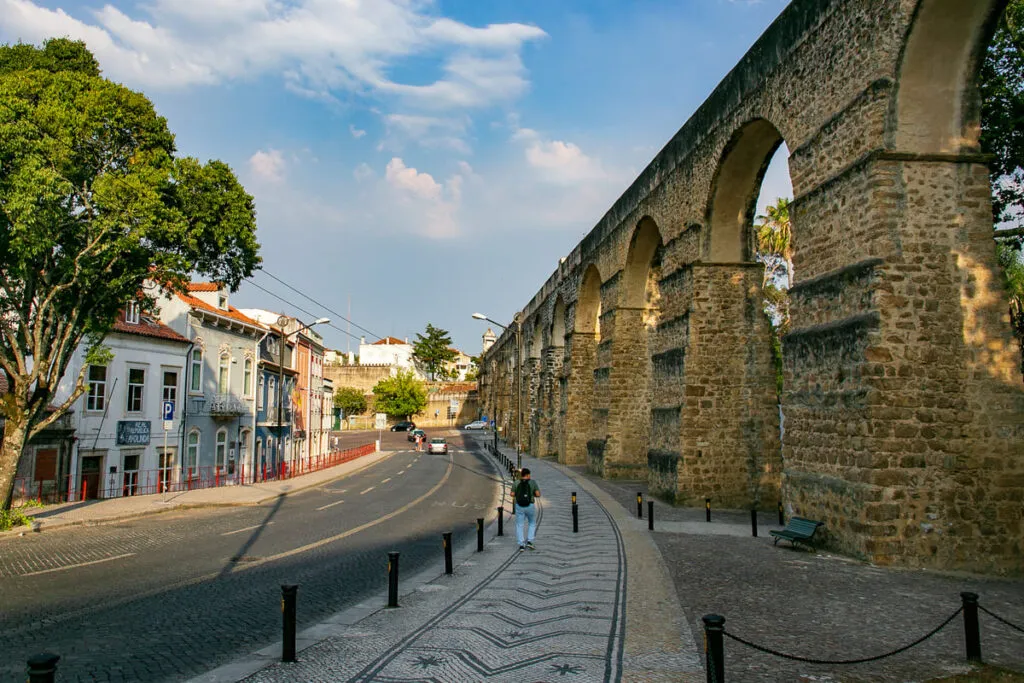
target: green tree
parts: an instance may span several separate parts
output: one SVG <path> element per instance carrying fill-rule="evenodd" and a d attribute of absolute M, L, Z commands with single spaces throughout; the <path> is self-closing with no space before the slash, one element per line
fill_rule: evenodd
<path fill-rule="evenodd" d="M 778 337 L 784 334 L 789 326 L 789 301 L 788 290 L 792 285 L 793 278 L 792 255 L 792 230 L 789 209 L 791 199 L 777 198 L 775 204 L 766 207 L 765 215 L 759 215 L 755 220 L 757 257 L 765 266 L 762 288 L 765 310 Z"/>
<path fill-rule="evenodd" d="M 50 39 L 43 47 L 0 45 L 0 367 L 6 375 L 11 394 L 0 405 L 5 421 L 0 466 L 0 503 L 9 510 L 14 476 L 25 443 L 64 414 L 86 389 L 84 368 L 75 379 L 70 397 L 50 411 L 50 402 L 77 346 L 96 349 L 129 299 L 151 308 L 162 291 L 182 289 L 193 271 L 235 289 L 259 264 L 253 201 L 224 162 L 175 157 L 174 137 L 147 97 L 99 76 L 95 60 L 82 43 Z"/>
<path fill-rule="evenodd" d="M 410 371 L 401 371 L 394 376 L 381 380 L 374 386 L 373 391 L 375 398 L 375 409 L 380 412 L 386 413 L 389 417 L 405 419 L 423 410 L 427 404 L 427 392 L 422 382 Z"/>
<path fill-rule="evenodd" d="M 362 391 L 353 387 L 341 387 L 334 392 L 334 406 L 342 410 L 345 416 L 357 415 L 365 413 L 368 407 L 366 398 Z"/>
<path fill-rule="evenodd" d="M 430 375 L 432 380 L 436 380 L 440 374 L 442 379 L 448 376 L 447 369 L 447 364 L 455 360 L 457 354 L 451 347 L 452 343 L 448 331 L 435 327 L 428 322 L 425 335 L 417 334 L 417 339 L 413 345 L 413 356 L 426 370 Z"/>

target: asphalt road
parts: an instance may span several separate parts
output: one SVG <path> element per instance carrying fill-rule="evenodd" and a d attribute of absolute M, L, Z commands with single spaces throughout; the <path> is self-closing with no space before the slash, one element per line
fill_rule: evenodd
<path fill-rule="evenodd" d="M 454 530 L 456 547 L 475 537 L 475 518 L 485 516 L 494 502 L 498 477 L 492 465 L 456 436 L 449 456 L 403 451 L 349 476 L 262 506 L 179 511 L 96 527 L 75 527 L 0 541 L 0 680 L 22 681 L 28 656 L 46 650 L 62 655 L 59 671 L 61 681 L 176 681 L 192 677 L 280 639 L 280 584 L 298 583 L 299 630 L 375 595 L 385 601 L 387 551 L 400 550 L 403 577 L 433 566 L 443 572 L 441 533 Z M 63 556 L 65 568 L 44 571 L 38 558 Z M 405 447 L 404 434 L 390 434 L 384 443 Z"/>

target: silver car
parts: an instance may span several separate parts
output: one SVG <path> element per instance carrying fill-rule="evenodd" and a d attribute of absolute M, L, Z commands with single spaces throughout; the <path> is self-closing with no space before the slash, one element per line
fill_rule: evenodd
<path fill-rule="evenodd" d="M 431 454 L 448 454 L 448 446 L 446 440 L 443 438 L 432 438 L 429 443 L 428 452 Z"/>
<path fill-rule="evenodd" d="M 482 430 L 487 428 L 488 424 L 486 421 L 478 420 L 467 424 L 463 426 L 463 429 L 468 430 Z"/>

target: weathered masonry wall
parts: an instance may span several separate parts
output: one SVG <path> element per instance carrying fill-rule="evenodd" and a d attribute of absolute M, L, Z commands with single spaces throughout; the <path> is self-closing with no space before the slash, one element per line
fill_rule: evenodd
<path fill-rule="evenodd" d="M 789 513 L 824 520 L 831 547 L 880 563 L 1018 573 L 1024 571 L 1024 391 L 994 252 L 988 160 L 978 152 L 977 67 L 1004 0 L 794 0 L 520 312 L 523 353 L 518 353 L 514 326 L 487 353 L 480 382 L 484 407 L 510 435 L 516 435 L 516 371 L 522 369 L 523 445 L 538 455 L 552 454 L 610 477 L 647 477 L 653 491 L 674 502 L 697 503 L 710 496 L 715 506 L 772 508 L 780 499 Z M 794 268 L 790 331 L 783 339 L 781 396 L 777 396 L 769 326 L 761 311 L 762 270 L 754 255 L 752 220 L 766 164 L 783 140 L 790 150 Z M 780 443 L 780 410 L 786 426 Z"/>

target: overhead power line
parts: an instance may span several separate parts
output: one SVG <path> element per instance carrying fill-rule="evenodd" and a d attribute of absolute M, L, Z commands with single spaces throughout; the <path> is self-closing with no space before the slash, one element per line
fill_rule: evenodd
<path fill-rule="evenodd" d="M 379 339 L 383 338 L 364 327 L 359 325 L 348 318 L 322 304 L 276 276 L 264 269 L 259 271 L 276 281 L 327 311 L 333 315 L 376 338 Z"/>
<path fill-rule="evenodd" d="M 315 318 L 319 318 L 319 315 L 304 309 L 256 283 L 250 278 L 246 278 L 246 282 L 268 294 L 278 299 L 287 305 L 299 311 Z M 337 326 L 332 323 L 327 323 L 327 326 L 352 337 L 359 339 L 356 336 Z"/>

